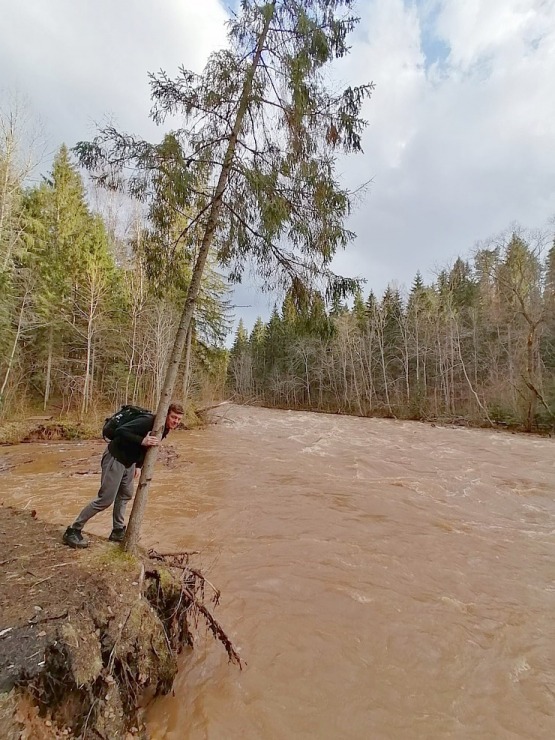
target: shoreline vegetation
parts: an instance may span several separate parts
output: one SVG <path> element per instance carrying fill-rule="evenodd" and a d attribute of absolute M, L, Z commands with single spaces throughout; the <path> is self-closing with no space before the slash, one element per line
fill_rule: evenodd
<path fill-rule="evenodd" d="M 0 506 L 1 590 L 11 596 L 0 605 L 0 736 L 8 740 L 19 738 L 100 738 L 115 740 L 131 737 L 147 738 L 142 716 L 144 708 L 155 696 L 170 692 L 176 672 L 178 655 L 186 648 L 194 646 L 193 628 L 199 620 L 224 645 L 230 661 L 241 667 L 241 659 L 212 612 L 221 595 L 189 562 L 188 553 L 161 554 L 153 551 L 134 557 L 102 539 L 92 536 L 90 549 L 70 553 L 60 545 L 60 527 L 37 520 L 36 513 Z"/>
<path fill-rule="evenodd" d="M 402 421 L 412 421 L 439 426 L 462 426 L 470 428 L 504 430 L 512 433 L 533 434 L 552 437 L 555 433 L 555 424 L 538 424 L 532 431 L 528 431 L 523 423 L 499 419 L 471 418 L 458 415 L 428 416 L 396 415 L 386 409 L 367 414 L 333 408 L 325 409 L 317 409 L 299 404 L 295 406 L 277 403 L 267 404 L 258 400 L 230 400 L 201 407 L 188 409 L 180 429 L 193 429 L 206 425 L 206 412 L 226 403 L 233 403 L 277 410 L 291 410 L 304 412 L 352 416 L 360 418 L 383 418 Z M 50 415 L 46 416 L 30 416 L 20 419 L 13 419 L 0 423 L 0 446 L 6 446 L 32 442 L 94 440 L 100 438 L 99 430 L 102 426 L 102 419 L 114 411 L 99 414 L 85 422 Z"/>
<path fill-rule="evenodd" d="M 279 410 L 295 411 L 319 414 L 349 416 L 368 419 L 388 419 L 394 421 L 408 421 L 426 424 L 433 426 L 453 426 L 466 427 L 472 429 L 488 429 L 528 435 L 546 436 L 550 437 L 555 435 L 555 424 L 538 425 L 530 431 L 526 429 L 524 424 L 514 421 L 506 421 L 499 419 L 483 419 L 476 417 L 466 417 L 454 414 L 449 416 L 430 416 L 403 414 L 396 415 L 392 412 L 387 410 L 377 410 L 372 413 L 362 413 L 355 411 L 350 411 L 304 407 L 300 405 L 293 408 L 286 404 L 280 405 L 279 403 L 267 404 L 259 402 L 234 401 L 239 405 L 248 405 L 263 408 Z"/>

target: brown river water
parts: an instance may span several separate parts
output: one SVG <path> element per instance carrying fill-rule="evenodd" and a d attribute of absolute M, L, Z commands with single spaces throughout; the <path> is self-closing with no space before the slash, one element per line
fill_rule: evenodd
<path fill-rule="evenodd" d="M 194 651 L 185 653 L 172 695 L 155 701 L 147 717 L 153 739 L 317 739 L 555 738 L 555 440 L 490 431 L 435 427 L 418 423 L 224 406 L 215 411 L 219 423 L 202 430 L 172 433 L 168 441 L 180 456 L 170 468 L 159 465 L 148 508 L 142 543 L 165 551 L 200 550 L 196 562 L 223 592 L 216 614 L 248 665 L 241 671 L 229 664 L 222 648 L 201 636 Z M 0 497 L 4 502 L 37 509 L 39 517 L 65 525 L 97 491 L 101 442 L 32 444 L 0 449 Z M 88 531 L 104 535 L 110 530 L 110 515 L 104 514 L 91 521 Z"/>

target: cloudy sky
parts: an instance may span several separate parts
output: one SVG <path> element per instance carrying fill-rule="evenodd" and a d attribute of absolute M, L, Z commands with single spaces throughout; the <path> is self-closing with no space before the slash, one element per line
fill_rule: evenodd
<path fill-rule="evenodd" d="M 353 38 L 352 54 L 335 67 L 334 76 L 346 85 L 374 81 L 377 89 L 363 111 L 369 125 L 364 137 L 364 155 L 340 162 L 344 182 L 352 186 L 371 179 L 371 188 L 351 219 L 358 238 L 335 262 L 337 272 L 365 277 L 369 288 L 380 294 L 390 281 L 409 287 L 418 269 L 427 281 L 459 255 L 469 256 L 476 244 L 517 222 L 528 228 L 547 227 L 555 212 L 555 0 L 359 0 L 356 10 L 362 19 Z M 225 44 L 225 23 L 230 3 L 216 0 L 0 0 L 0 106 L 5 109 L 14 91 L 26 98 L 33 113 L 42 120 L 50 151 L 94 136 L 95 124 L 110 118 L 122 129 L 154 140 L 159 134 L 148 119 L 149 99 L 147 72 L 163 69 L 173 76 L 180 64 L 200 72 L 210 51 Z M 250 327 L 257 313 L 267 315 L 273 301 L 246 285 L 236 292 L 235 301 L 253 306 L 240 311 Z"/>

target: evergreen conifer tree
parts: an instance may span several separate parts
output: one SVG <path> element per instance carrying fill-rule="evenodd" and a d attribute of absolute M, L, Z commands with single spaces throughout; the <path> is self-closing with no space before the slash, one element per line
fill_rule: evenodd
<path fill-rule="evenodd" d="M 337 249 L 346 246 L 352 236 L 343 224 L 350 207 L 349 193 L 338 186 L 334 176 L 334 151 L 359 152 L 364 121 L 360 117 L 361 104 L 370 94 L 373 86 L 350 87 L 337 95 L 325 88 L 323 70 L 331 61 L 348 53 L 347 38 L 357 19 L 341 15 L 353 5 L 352 0 L 272 0 L 261 5 L 251 0 L 243 0 L 238 16 L 230 22 L 230 47 L 211 56 L 202 76 L 183 70 L 175 81 L 163 73 L 151 78 L 154 120 L 162 123 L 168 115 L 183 114 L 186 125 L 173 133 L 181 145 L 176 156 L 183 161 L 181 183 L 190 201 L 190 229 L 200 227 L 202 236 L 153 431 L 161 432 L 175 385 L 178 368 L 210 248 L 217 243 L 219 259 L 238 280 L 249 262 L 253 262 L 268 286 L 289 283 L 299 292 L 316 279 L 323 280 L 332 295 L 343 295 L 356 287 L 356 282 L 334 276 L 329 265 Z M 126 166 L 136 168 L 128 183 L 131 193 L 144 198 L 152 197 L 154 173 L 175 154 L 106 127 L 93 142 L 78 145 L 80 160 L 105 184 L 116 187 Z M 133 549 L 137 544 L 156 453 L 155 446 L 148 451 L 127 533 L 126 548 Z"/>
<path fill-rule="evenodd" d="M 44 389 L 44 406 L 49 402 L 56 372 L 64 368 L 64 377 L 79 376 L 78 367 L 85 367 L 81 389 L 82 403 L 81 410 L 85 412 L 91 396 L 91 367 L 94 345 L 99 339 L 99 319 L 112 309 L 116 276 L 114 260 L 110 252 L 106 230 L 101 218 L 92 215 L 87 204 L 82 178 L 71 160 L 67 147 L 62 146 L 55 157 L 51 173 L 41 184 L 27 192 L 24 203 L 24 213 L 27 249 L 25 263 L 36 276 L 37 282 L 34 299 L 38 318 L 36 335 L 32 346 L 35 364 L 32 370 L 38 382 Z"/>

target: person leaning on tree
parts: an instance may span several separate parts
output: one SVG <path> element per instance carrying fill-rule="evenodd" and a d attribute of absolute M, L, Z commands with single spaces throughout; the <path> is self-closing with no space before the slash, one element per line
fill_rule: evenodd
<path fill-rule="evenodd" d="M 132 498 L 134 489 L 133 482 L 143 463 L 147 449 L 160 443 L 160 439 L 151 434 L 155 418 L 154 414 L 144 414 L 122 425 L 115 430 L 114 437 L 107 446 L 101 461 L 101 483 L 97 497 L 83 509 L 73 524 L 67 528 L 63 536 L 63 542 L 71 548 L 87 548 L 89 543 L 82 535 L 82 529 L 89 519 L 113 505 L 113 528 L 108 540 L 115 542 L 122 542 L 126 531 L 125 520 L 125 512 L 127 504 Z M 176 429 L 183 417 L 183 407 L 177 403 L 172 403 L 169 407 L 162 436 L 163 440 L 171 430 Z"/>

